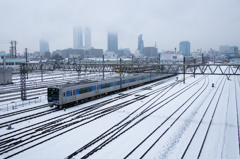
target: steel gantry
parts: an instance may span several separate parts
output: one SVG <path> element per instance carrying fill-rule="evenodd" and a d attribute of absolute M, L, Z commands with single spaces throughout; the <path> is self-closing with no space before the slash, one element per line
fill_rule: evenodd
<path fill-rule="evenodd" d="M 77 71 L 78 75 L 82 72 L 95 73 L 114 72 L 120 73 L 120 77 L 126 73 L 158 73 L 167 74 L 171 73 L 175 74 L 179 74 L 210 75 L 226 75 L 229 80 L 231 75 L 240 75 L 240 65 L 230 64 L 183 64 L 183 62 L 179 62 L 174 64 L 167 64 L 162 62 L 150 63 L 122 63 L 120 59 L 120 62 L 116 64 L 98 63 L 85 63 L 71 64 L 67 63 L 61 64 L 50 64 L 22 63 L 20 67 L 21 96 L 22 100 L 26 100 L 26 75 L 28 71 L 42 71 L 49 71 L 57 70 L 64 71 Z"/>

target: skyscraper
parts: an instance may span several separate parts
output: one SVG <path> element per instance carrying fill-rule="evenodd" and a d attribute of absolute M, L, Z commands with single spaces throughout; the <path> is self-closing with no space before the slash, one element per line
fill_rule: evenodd
<path fill-rule="evenodd" d="M 180 42 L 180 44 L 179 49 L 180 47 L 179 51 L 181 51 L 183 56 L 190 56 L 190 42 L 188 41 L 184 41 Z"/>
<path fill-rule="evenodd" d="M 83 47 L 83 34 L 82 27 L 78 26 L 77 26 L 73 28 L 73 48 L 76 49 L 81 49 L 79 48 Z"/>
<path fill-rule="evenodd" d="M 47 41 L 42 39 L 40 41 L 40 53 L 42 56 L 45 52 L 49 52 L 49 45 Z"/>
<path fill-rule="evenodd" d="M 108 51 L 111 51 L 116 53 L 118 49 L 118 34 L 115 32 L 108 32 Z"/>
<path fill-rule="evenodd" d="M 143 54 L 144 50 L 144 43 L 142 39 L 142 35 L 141 33 L 138 37 L 138 49 L 141 55 Z"/>
<path fill-rule="evenodd" d="M 91 31 L 89 27 L 85 27 L 84 33 L 85 35 L 85 47 L 90 48 L 91 46 Z"/>

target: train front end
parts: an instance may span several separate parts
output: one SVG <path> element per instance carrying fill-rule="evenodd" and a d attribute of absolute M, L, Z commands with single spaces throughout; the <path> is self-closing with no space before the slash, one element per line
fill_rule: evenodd
<path fill-rule="evenodd" d="M 55 105 L 55 106 L 59 105 L 59 89 L 57 88 L 48 88 L 47 92 L 48 96 L 48 104 L 51 108 L 52 107 Z"/>

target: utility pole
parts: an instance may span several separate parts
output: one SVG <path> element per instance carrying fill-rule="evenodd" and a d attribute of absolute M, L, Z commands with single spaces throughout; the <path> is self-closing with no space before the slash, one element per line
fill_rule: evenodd
<path fill-rule="evenodd" d="M 195 77 L 195 71 L 196 59 L 194 59 L 194 79 Z"/>
<path fill-rule="evenodd" d="M 104 79 L 104 54 L 103 56 L 103 81 Z"/>
<path fill-rule="evenodd" d="M 133 73 L 134 65 L 133 62 L 134 64 L 133 59 L 133 54 L 132 57 L 132 71 Z"/>
<path fill-rule="evenodd" d="M 26 65 L 28 61 L 27 52 L 27 48 L 25 48 L 25 52 L 26 60 Z M 28 69 L 27 71 L 27 80 L 28 78 Z"/>
<path fill-rule="evenodd" d="M 121 57 L 120 60 L 120 65 L 119 69 L 120 77 L 120 91 L 122 88 L 122 83 L 121 70 L 122 70 L 121 67 Z"/>
<path fill-rule="evenodd" d="M 184 70 L 183 78 L 183 82 L 185 85 L 185 56 L 183 59 L 183 72 Z"/>
<path fill-rule="evenodd" d="M 40 60 L 41 65 L 40 63 L 41 75 L 41 79 L 43 82 L 43 76 L 42 63 L 42 55 L 41 58 L 41 62 Z"/>
<path fill-rule="evenodd" d="M 16 47 L 17 42 L 15 40 L 14 43 L 15 44 L 14 47 L 15 58 L 17 58 L 17 54 Z"/>
<path fill-rule="evenodd" d="M 4 55 L 3 62 L 3 74 L 4 84 L 5 86 L 5 65 L 6 65 L 5 61 L 5 57 Z"/>

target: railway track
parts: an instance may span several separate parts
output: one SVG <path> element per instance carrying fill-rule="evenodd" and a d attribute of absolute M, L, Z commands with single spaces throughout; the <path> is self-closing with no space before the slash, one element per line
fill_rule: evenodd
<path fill-rule="evenodd" d="M 21 99 L 21 97 L 17 96 L 15 97 L 13 97 L 5 99 L 0 100 L 0 102 L 4 102 L 18 99 Z M 43 92 L 36 93 L 34 94 L 30 94 L 26 96 L 28 97 L 32 97 L 42 95 L 46 94 L 45 95 L 48 93 L 45 91 Z"/>
<path fill-rule="evenodd" d="M 218 89 L 219 89 L 224 78 L 222 78 L 221 82 L 218 86 L 218 87 L 215 92 L 208 105 L 204 112 L 204 113 L 201 118 L 201 119 L 198 124 L 192 136 L 191 137 L 190 142 L 189 140 L 188 144 L 183 153 L 182 158 L 186 157 L 188 151 L 190 146 L 192 143 L 197 133 L 199 133 L 198 131 L 200 127 L 200 126 L 204 125 L 202 124 L 204 119 L 206 115 L 209 110 L 211 104 L 216 97 L 217 99 L 217 101 L 215 105 L 214 112 L 213 110 L 212 115 L 210 119 L 206 130 L 204 136 L 202 140 L 202 143 L 198 144 L 200 145 L 200 148 L 197 154 L 198 154 L 197 157 L 198 158 L 200 157 L 204 144 L 206 140 L 207 135 L 209 131 L 210 126 L 211 126 L 214 115 L 216 111 L 216 109 L 218 105 L 219 100 L 221 96 L 222 92 L 220 94 L 218 97 L 216 95 L 218 91 Z M 226 82 L 226 77 L 225 79 L 222 87 L 222 91 Z"/>
<path fill-rule="evenodd" d="M 40 112 L 30 115 L 22 117 L 8 121 L 0 123 L 0 128 L 3 128 L 8 126 L 8 124 L 12 124 L 11 125 L 23 122 L 24 121 L 28 121 L 28 120 L 43 116 L 57 111 L 60 111 L 56 109 L 53 109 L 49 110 Z"/>
<path fill-rule="evenodd" d="M 196 82 L 191 86 L 185 87 L 185 89 L 178 91 L 176 95 L 176 93 L 171 95 L 160 102 L 159 103 L 155 103 L 161 98 L 161 96 L 157 99 L 156 100 L 156 96 L 149 100 L 148 102 L 149 102 L 154 99 L 155 99 L 153 103 L 151 104 L 146 108 L 135 116 L 130 119 L 127 121 L 126 122 L 127 118 L 128 118 L 136 112 L 132 112 L 131 114 L 111 128 L 93 140 L 76 151 L 65 158 L 71 158 L 84 150 L 92 146 L 101 141 L 104 139 L 104 142 L 100 144 L 88 153 L 81 158 L 86 158 L 101 149 L 115 139 L 130 129 L 155 112 L 161 108 L 166 104 L 175 98 L 180 94 L 181 94 L 189 89 L 194 85 L 198 83 Z M 156 107 L 160 104 L 165 101 L 166 103 L 159 107 Z M 138 118 L 144 115 L 146 116 L 140 119 Z M 137 122 L 133 123 L 136 119 L 139 119 Z M 150 109 L 153 112 L 149 113 Z M 145 115 L 147 112 L 150 114 Z M 147 105 L 145 104 L 140 107 Z M 152 109 L 156 108 L 157 109 L 153 110 Z M 108 137 L 107 139 L 105 138 Z"/>
<path fill-rule="evenodd" d="M 42 105 L 30 108 L 18 111 L 14 111 L 14 112 L 1 115 L 0 114 L 0 119 L 7 118 L 8 117 L 12 117 L 12 116 L 24 113 L 36 110 L 44 108 L 49 107 L 48 104 L 44 104 L 46 105 Z"/>
<path fill-rule="evenodd" d="M 122 105 L 117 104 L 117 105 L 107 108 L 91 113 L 86 114 L 87 112 L 84 114 L 78 115 L 77 117 L 70 119 L 70 121 L 75 120 L 78 118 L 86 118 L 83 120 L 82 121 L 92 119 L 90 118 L 94 118 L 92 120 L 96 120 L 97 119 L 103 116 L 118 110 L 124 106 L 127 106 L 129 103 L 137 101 L 135 100 L 134 100 L 133 101 L 122 103 Z M 69 125 L 67 122 L 65 122 L 60 124 L 58 123 L 64 119 L 57 119 L 59 120 L 55 121 L 54 121 L 50 123 L 40 126 L 33 128 L 38 132 L 43 130 L 45 131 L 41 133 L 45 134 L 48 133 L 47 135 L 54 133 L 55 130 L 56 132 L 60 130 L 75 124 L 79 122 L 70 123 Z M 5 148 L 10 147 L 5 145 L 8 143 L 11 145 L 16 145 L 22 143 L 18 141 L 13 144 L 14 143 L 9 143 L 13 141 L 11 138 L 14 136 L 15 137 L 22 134 L 21 132 L 20 134 L 16 134 L 1 140 L 1 145 L 3 145 L 1 152 L 2 152 L 6 153 L 7 149 L 3 149 Z M 121 99 L 126 97 L 130 95 L 128 94 L 120 94 L 122 95 L 117 98 L 112 99 L 107 102 L 112 102 L 111 100 L 115 100 Z M 135 98 L 138 100 L 140 100 L 146 97 L 140 96 L 139 96 Z M 96 105 L 94 106 L 92 106 L 91 109 L 97 109 Z M 52 126 L 50 125 L 54 123 L 54 124 L 57 123 L 58 125 Z M 91 120 L 90 121 L 85 122 L 84 124 L 86 124 L 89 122 L 91 122 Z M 73 117 L 73 116 L 72 112 L 70 116 L 71 117 Z M 32 129 L 24 131 L 30 132 L 29 131 Z M 56 127 L 59 126 L 62 125 L 64 125 L 61 127 Z M 32 139 L 31 138 L 31 137 L 27 139 L 28 140 Z M 99 105 L 99 106 L 103 106 L 104 104 L 103 105 Z M 63 118 L 65 119 L 70 117 Z M 54 129 L 50 129 L 54 127 Z M 90 110 L 89 110 L 90 112 L 92 111 Z M 8 136 L 10 134 L 9 132 Z M 1 138 L 3 136 L 2 134 Z M 23 136 L 26 137 L 26 135 Z M 65 125 L 62 124 L 67 124 Z M 28 141 L 31 142 L 33 141 Z M 28 135 L 30 135 L 29 133 Z"/>

